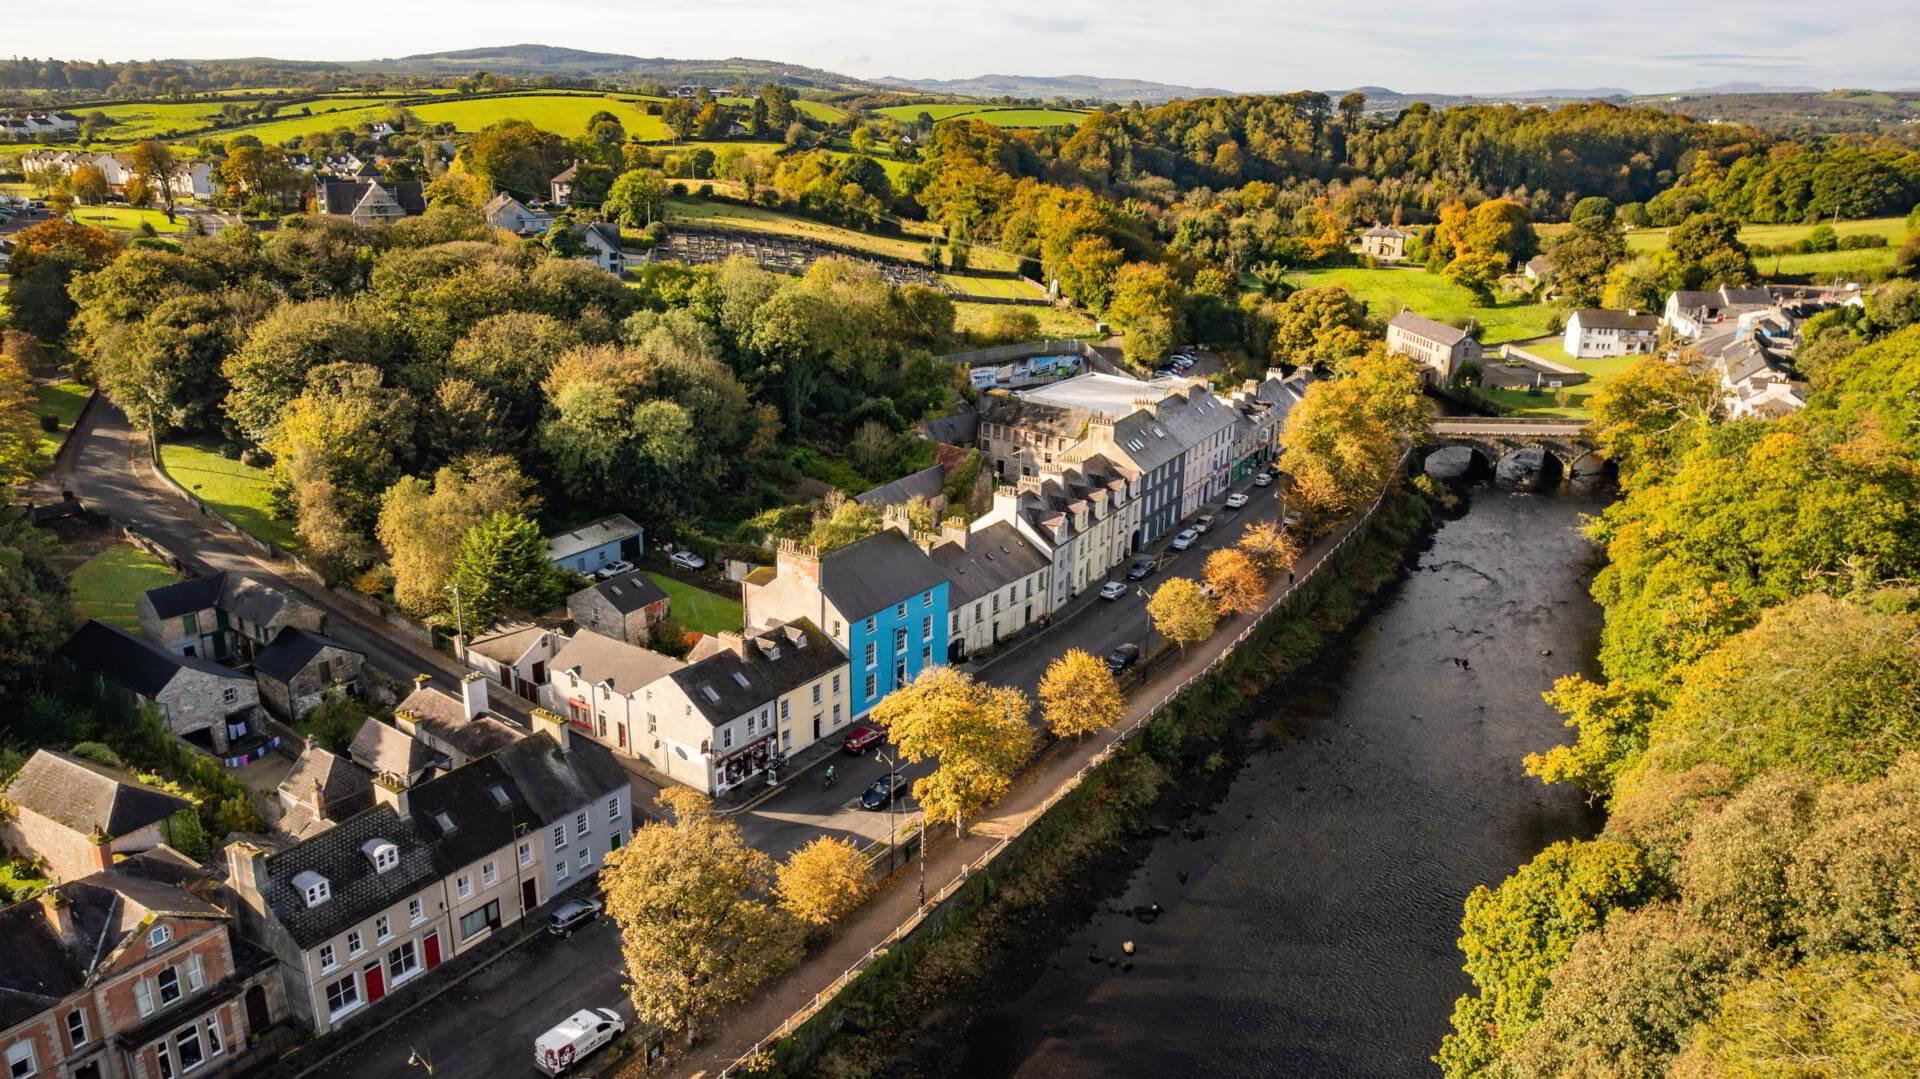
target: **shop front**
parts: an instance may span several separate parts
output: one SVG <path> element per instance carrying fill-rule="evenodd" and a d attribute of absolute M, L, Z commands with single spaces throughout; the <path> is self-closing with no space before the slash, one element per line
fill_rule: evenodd
<path fill-rule="evenodd" d="M 777 754 L 776 736 L 772 732 L 734 751 L 730 755 L 715 759 L 714 766 L 715 794 L 722 793 L 762 773 Z"/>

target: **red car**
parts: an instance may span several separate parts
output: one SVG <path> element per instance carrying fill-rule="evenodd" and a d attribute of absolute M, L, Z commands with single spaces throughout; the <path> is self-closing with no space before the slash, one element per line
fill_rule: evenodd
<path fill-rule="evenodd" d="M 842 747 L 845 752 L 856 755 L 863 755 L 869 750 L 883 742 L 885 737 L 884 732 L 874 726 L 862 725 L 850 730 L 843 740 Z"/>

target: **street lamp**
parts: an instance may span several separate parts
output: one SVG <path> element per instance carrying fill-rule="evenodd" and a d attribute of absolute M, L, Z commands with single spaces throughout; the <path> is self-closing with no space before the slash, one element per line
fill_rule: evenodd
<path fill-rule="evenodd" d="M 877 759 L 888 765 L 889 785 L 888 789 L 889 799 L 888 809 L 889 831 L 889 874 L 897 867 L 896 830 L 897 808 L 897 762 L 878 749 L 875 753 Z"/>

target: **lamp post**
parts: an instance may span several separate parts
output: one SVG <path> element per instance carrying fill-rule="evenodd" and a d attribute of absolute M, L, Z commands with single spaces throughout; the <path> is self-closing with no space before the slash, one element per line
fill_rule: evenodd
<path fill-rule="evenodd" d="M 918 887 L 919 907 L 924 908 L 927 903 L 926 880 L 926 856 L 928 840 L 929 821 L 926 809 L 922 806 L 920 813 L 922 821 L 919 836 L 919 878 Z"/>
<path fill-rule="evenodd" d="M 889 874 L 897 867 L 896 829 L 897 807 L 897 794 L 894 788 L 897 783 L 897 762 L 881 751 L 875 751 L 875 758 L 888 765 L 889 785 L 888 789 L 889 797 L 888 811 L 889 831 Z"/>

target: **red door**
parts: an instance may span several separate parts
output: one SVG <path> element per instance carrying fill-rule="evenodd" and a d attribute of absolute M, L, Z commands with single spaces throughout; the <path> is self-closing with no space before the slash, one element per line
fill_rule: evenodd
<path fill-rule="evenodd" d="M 368 965 L 364 969 L 366 992 L 366 997 L 369 1004 L 377 1001 L 384 996 L 384 980 L 381 964 L 377 961 Z"/>
<path fill-rule="evenodd" d="M 431 969 L 437 966 L 441 961 L 440 944 L 437 932 L 428 935 L 425 939 L 424 946 L 426 968 Z"/>

